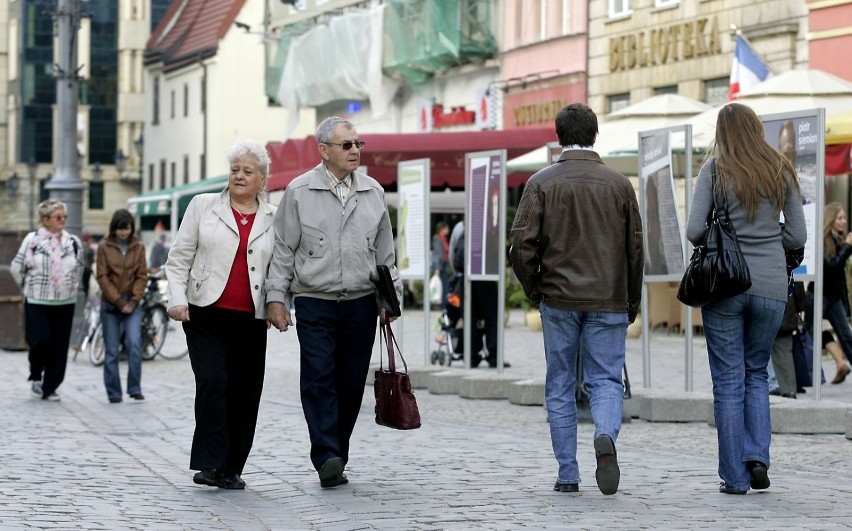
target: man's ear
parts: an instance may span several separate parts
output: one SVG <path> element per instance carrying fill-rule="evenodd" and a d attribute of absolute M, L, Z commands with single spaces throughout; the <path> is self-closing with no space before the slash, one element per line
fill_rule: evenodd
<path fill-rule="evenodd" d="M 317 145 L 320 153 L 321 157 L 324 161 L 327 161 L 329 157 L 328 156 L 327 152 L 328 148 L 327 145 L 321 143 Z"/>

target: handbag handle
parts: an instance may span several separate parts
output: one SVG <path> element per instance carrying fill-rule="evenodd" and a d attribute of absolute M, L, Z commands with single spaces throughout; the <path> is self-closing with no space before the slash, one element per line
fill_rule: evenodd
<path fill-rule="evenodd" d="M 382 324 L 379 325 L 381 334 L 381 338 L 387 346 L 389 366 L 389 370 L 392 374 L 396 372 L 394 349 L 395 346 L 404 367 L 406 373 L 408 372 L 407 365 L 402 354 L 394 335 L 392 329 L 390 322 Z M 380 370 L 382 370 L 382 358 L 380 355 Z"/>
<path fill-rule="evenodd" d="M 729 217 L 727 205 L 727 197 L 724 189 L 722 192 L 722 209 L 718 209 L 717 201 L 716 186 L 717 168 L 716 159 L 714 158 L 711 163 L 711 189 L 713 193 L 713 208 L 710 215 L 721 221 L 719 214 L 719 212 L 724 212 L 726 226 L 731 228 L 731 223 Z"/>

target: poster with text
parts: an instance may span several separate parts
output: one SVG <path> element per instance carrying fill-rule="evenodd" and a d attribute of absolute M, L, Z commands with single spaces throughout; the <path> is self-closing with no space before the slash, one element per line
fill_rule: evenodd
<path fill-rule="evenodd" d="M 421 279 L 428 278 L 429 272 L 428 268 L 429 264 L 424 250 L 430 247 L 427 236 L 428 226 L 428 192 L 429 188 L 428 159 L 400 163 L 398 167 L 397 249 L 397 263 L 401 279 Z"/>
<path fill-rule="evenodd" d="M 642 137 L 640 153 L 641 159 L 641 177 L 640 181 L 643 209 L 642 215 L 645 263 L 645 277 L 672 276 L 679 277 L 684 272 L 684 256 L 682 240 L 682 225 L 679 215 L 672 168 L 671 137 L 670 131 L 664 131 L 651 135 Z"/>

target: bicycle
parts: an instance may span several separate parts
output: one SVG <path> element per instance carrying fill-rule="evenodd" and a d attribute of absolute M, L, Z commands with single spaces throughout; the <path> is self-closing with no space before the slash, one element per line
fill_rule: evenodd
<path fill-rule="evenodd" d="M 163 349 L 168 334 L 169 320 L 166 307 L 162 302 L 162 296 L 160 292 L 159 281 L 162 277 L 162 273 L 148 275 L 148 282 L 143 300 L 141 302 L 144 312 L 141 324 L 142 359 L 148 361 L 159 355 L 167 359 L 174 360 L 182 358 L 188 354 L 188 348 Z M 89 358 L 92 364 L 96 366 L 103 365 L 105 358 L 105 348 L 101 325 L 99 321 L 92 335 L 89 348 Z M 124 349 L 124 334 L 122 330 L 120 341 L 120 349 Z"/>

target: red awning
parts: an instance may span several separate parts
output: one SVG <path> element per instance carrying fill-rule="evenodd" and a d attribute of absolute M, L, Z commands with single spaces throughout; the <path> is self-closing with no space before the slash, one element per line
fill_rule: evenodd
<path fill-rule="evenodd" d="M 852 173 L 852 144 L 838 144 L 836 145 L 826 145 L 825 154 L 825 175 L 839 175 Z"/>
<path fill-rule="evenodd" d="M 429 158 L 431 162 L 431 179 L 433 188 L 455 187 L 461 189 L 464 185 L 464 162 L 466 153 L 503 149 L 507 149 L 507 160 L 519 156 L 556 140 L 555 131 L 551 128 L 533 128 L 496 131 L 479 131 L 448 133 L 388 134 L 363 134 L 358 136 L 367 144 L 361 154 L 361 164 L 365 166 L 369 175 L 385 186 L 396 183 L 399 162 L 416 159 Z M 272 161 L 268 190 L 284 189 L 293 178 L 314 167 L 320 162 L 315 137 L 310 136 L 301 140 L 289 140 L 283 143 L 269 143 L 267 147 Z M 525 182 L 529 173 L 508 175 L 508 186 L 516 186 Z"/>

